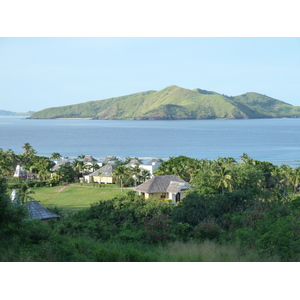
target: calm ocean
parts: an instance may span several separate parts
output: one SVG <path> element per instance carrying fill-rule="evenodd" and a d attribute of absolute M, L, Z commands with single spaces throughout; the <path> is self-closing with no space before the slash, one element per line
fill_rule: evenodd
<path fill-rule="evenodd" d="M 23 152 L 22 146 L 27 142 L 31 144 L 36 151 L 38 155 L 49 156 L 54 152 L 58 152 L 62 155 L 72 158 L 82 154 L 91 155 L 99 160 L 108 156 L 127 157 L 132 156 L 146 159 L 154 157 L 167 158 L 173 156 L 183 155 L 195 158 L 217 159 L 219 157 L 233 157 L 238 160 L 243 153 L 247 153 L 251 158 L 268 161 L 278 165 L 287 164 L 293 167 L 300 166 L 300 119 L 267 119 L 245 120 L 198 120 L 152 121 L 108 120 L 69 119 L 51 120 L 33 120 L 22 117 L 0 117 L 0 147 L 4 150 L 12 149 L 18 154 Z"/>

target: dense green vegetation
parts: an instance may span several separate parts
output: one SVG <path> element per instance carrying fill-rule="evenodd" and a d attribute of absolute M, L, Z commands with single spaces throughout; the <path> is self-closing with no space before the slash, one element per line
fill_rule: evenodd
<path fill-rule="evenodd" d="M 253 159 L 246 154 L 241 155 L 241 161 L 237 162 L 232 158 L 220 158 L 216 160 L 196 159 L 183 156 L 173 157 L 161 164 L 156 174 L 176 174 L 195 186 L 177 206 L 166 201 L 154 199 L 145 199 L 131 190 L 119 189 L 116 194 L 110 193 L 104 187 L 79 185 L 46 187 L 34 187 L 40 183 L 47 184 L 48 180 L 23 183 L 12 180 L 8 174 L 11 170 L 9 159 L 12 163 L 21 159 L 28 168 L 38 168 L 41 161 L 48 162 L 45 158 L 37 157 L 30 144 L 24 144 L 24 153 L 16 157 L 12 151 L 0 151 L 0 261 L 288 261 L 300 261 L 300 199 L 299 195 L 300 167 L 292 168 L 286 165 L 277 166 L 270 163 Z M 33 198 L 40 199 L 43 204 L 62 216 L 60 220 L 46 222 L 30 220 L 24 205 L 12 203 L 9 197 L 10 188 L 17 186 L 23 203 Z M 86 200 L 86 206 L 75 210 L 65 208 L 69 205 L 79 203 Z M 121 180 L 125 179 L 123 164 L 118 172 Z M 58 187 L 62 192 L 53 193 Z"/>
<path fill-rule="evenodd" d="M 224 95 L 199 89 L 190 90 L 181 88 L 177 86 L 170 86 L 159 91 L 149 91 L 120 97 L 94 101 L 68 106 L 50 108 L 34 113 L 30 118 L 82 118 L 105 119 L 123 119 L 154 120 L 165 119 L 169 120 L 178 119 L 229 119 L 262 118 L 300 117 L 300 108 L 258 93 L 247 93 L 239 96 L 231 97 Z"/>

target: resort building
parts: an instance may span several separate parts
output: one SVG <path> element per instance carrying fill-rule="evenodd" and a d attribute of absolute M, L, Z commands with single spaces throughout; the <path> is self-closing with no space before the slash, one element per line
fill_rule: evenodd
<path fill-rule="evenodd" d="M 40 205 L 39 201 L 27 201 L 26 204 L 29 214 L 30 218 L 33 219 L 38 219 L 46 222 L 51 219 L 59 220 L 60 216 L 53 212 Z"/>
<path fill-rule="evenodd" d="M 24 170 L 22 168 L 20 165 L 17 165 L 17 166 L 14 173 L 13 177 L 18 178 L 29 179 L 33 179 L 35 178 L 35 174 L 32 173 Z"/>
<path fill-rule="evenodd" d="M 88 183 L 96 182 L 100 183 L 111 184 L 115 182 L 115 180 L 113 176 L 113 172 L 116 166 L 114 161 L 109 161 L 106 165 L 89 174 L 84 176 L 84 181 Z"/>
<path fill-rule="evenodd" d="M 152 178 L 155 175 L 153 175 L 155 171 L 157 171 L 162 162 L 163 161 L 159 158 L 155 158 L 151 160 L 148 164 L 144 164 L 140 165 L 140 168 L 146 170 L 148 170 L 150 173 Z"/>
<path fill-rule="evenodd" d="M 60 169 L 63 165 L 71 165 L 71 162 L 67 159 L 64 158 L 60 160 L 54 161 L 56 164 L 52 169 L 52 171 L 56 171 Z"/>
<path fill-rule="evenodd" d="M 135 190 L 141 195 L 145 197 L 145 199 L 152 197 L 160 199 L 170 199 L 175 204 L 181 200 L 185 195 L 186 191 L 194 187 L 179 177 L 175 175 L 162 175 L 160 176 L 156 176 L 146 181 L 142 184 L 136 187 Z"/>

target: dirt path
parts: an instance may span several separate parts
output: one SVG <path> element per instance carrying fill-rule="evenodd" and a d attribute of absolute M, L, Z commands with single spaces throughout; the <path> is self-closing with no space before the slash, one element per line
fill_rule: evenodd
<path fill-rule="evenodd" d="M 68 186 L 70 185 L 66 185 L 64 186 L 58 190 L 58 193 L 60 193 Z"/>

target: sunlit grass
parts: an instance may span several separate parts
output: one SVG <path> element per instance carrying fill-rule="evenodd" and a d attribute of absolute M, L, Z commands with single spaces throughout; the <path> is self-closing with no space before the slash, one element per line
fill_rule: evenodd
<path fill-rule="evenodd" d="M 62 209 L 64 213 L 71 212 L 75 212 L 81 209 L 90 207 L 90 204 L 97 202 L 100 200 L 106 200 L 111 199 L 116 196 L 122 194 L 121 190 L 112 185 L 113 186 L 107 185 L 104 187 L 100 188 L 89 185 L 72 184 L 72 185 L 63 186 L 47 187 L 35 188 L 32 190 L 36 193 L 32 195 L 35 201 L 39 201 L 45 207 L 51 208 L 56 206 Z M 122 192 L 126 194 L 126 191 Z"/>
<path fill-rule="evenodd" d="M 200 243 L 198 242 L 188 242 L 186 243 L 177 241 L 166 246 L 161 248 L 158 255 L 158 261 L 165 262 L 246 262 L 269 261 L 278 261 L 278 258 L 271 258 L 267 259 L 259 256 L 256 252 L 250 250 L 245 253 L 241 253 L 239 249 L 232 245 L 222 245 L 215 242 L 208 240 Z"/>

